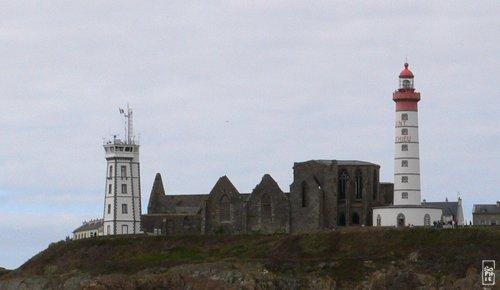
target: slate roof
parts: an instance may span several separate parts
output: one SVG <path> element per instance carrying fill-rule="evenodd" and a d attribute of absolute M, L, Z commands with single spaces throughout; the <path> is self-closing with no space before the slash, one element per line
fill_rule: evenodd
<path fill-rule="evenodd" d="M 352 160 L 311 160 L 313 161 L 322 164 L 327 165 L 331 165 L 336 162 L 338 166 L 379 166 L 379 165 L 372 163 L 364 161 Z"/>
<path fill-rule="evenodd" d="M 500 214 L 500 202 L 495 203 L 497 204 L 474 204 L 473 207 L 473 214 Z"/>
<path fill-rule="evenodd" d="M 443 210 L 443 216 L 450 216 L 457 217 L 458 209 L 458 202 L 426 202 L 421 204 L 426 205 L 442 208 Z"/>
<path fill-rule="evenodd" d="M 101 227 L 103 226 L 103 220 L 101 219 L 95 219 L 97 220 L 92 220 L 88 222 L 83 222 L 83 225 L 74 230 L 73 233 L 78 232 L 88 231 L 93 230 L 97 230 Z"/>

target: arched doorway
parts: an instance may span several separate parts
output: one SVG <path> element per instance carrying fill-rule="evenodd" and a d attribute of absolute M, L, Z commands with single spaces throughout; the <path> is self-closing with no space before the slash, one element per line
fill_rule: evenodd
<path fill-rule="evenodd" d="M 405 218 L 404 214 L 400 213 L 399 213 L 397 217 L 397 226 L 400 227 L 404 227 L 405 225 Z"/>
<path fill-rule="evenodd" d="M 377 216 L 377 226 L 381 226 L 381 217 L 379 213 Z"/>

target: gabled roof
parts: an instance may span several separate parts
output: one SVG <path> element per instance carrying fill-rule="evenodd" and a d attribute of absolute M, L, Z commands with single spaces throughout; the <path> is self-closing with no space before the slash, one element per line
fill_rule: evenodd
<path fill-rule="evenodd" d="M 260 183 L 255 186 L 257 187 L 254 188 L 250 197 L 255 195 L 259 195 L 264 192 L 270 193 L 274 193 L 279 194 L 286 198 L 286 196 L 280 188 L 278 184 L 276 182 L 269 174 L 265 174 L 262 178 Z"/>
<path fill-rule="evenodd" d="M 238 190 L 236 188 L 231 182 L 228 177 L 224 175 L 225 176 L 220 177 L 208 195 L 212 195 L 219 192 L 222 192 L 230 194 L 239 194 Z"/>
<path fill-rule="evenodd" d="M 93 230 L 97 230 L 101 227 L 103 226 L 103 220 L 101 219 L 95 219 L 97 220 L 92 220 L 88 222 L 86 221 L 79 227 L 73 231 L 73 233 L 80 232 L 88 231 Z"/>
<path fill-rule="evenodd" d="M 426 202 L 422 205 L 438 207 L 443 209 L 443 216 L 450 216 L 457 217 L 459 203 L 457 202 Z"/>
<path fill-rule="evenodd" d="M 500 214 L 500 202 L 497 202 L 497 204 L 474 204 L 473 207 L 473 214 Z"/>

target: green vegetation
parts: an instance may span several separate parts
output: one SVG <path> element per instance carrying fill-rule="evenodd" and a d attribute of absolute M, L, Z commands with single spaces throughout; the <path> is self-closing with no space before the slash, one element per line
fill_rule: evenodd
<path fill-rule="evenodd" d="M 500 260 L 500 253 L 498 245 L 500 238 L 500 228 L 480 228 L 434 229 L 422 228 L 392 229 L 367 228 L 347 228 L 331 232 L 308 234 L 283 234 L 265 235 L 256 233 L 249 235 L 234 235 L 224 234 L 197 236 L 153 236 L 102 237 L 73 241 L 63 241 L 51 244 L 46 250 L 35 256 L 15 272 L 22 275 L 45 275 L 50 268 L 50 273 L 58 274 L 75 270 L 95 275 L 114 273 L 135 273 L 149 268 L 217 261 L 227 261 L 240 263 L 257 261 L 263 263 L 269 271 L 294 275 L 306 275 L 310 273 L 331 275 L 337 279 L 358 277 L 363 278 L 368 272 L 386 267 L 395 261 L 406 261 L 413 255 L 412 267 L 422 272 L 461 275 L 471 266 L 480 268 L 481 260 L 486 259 Z"/>

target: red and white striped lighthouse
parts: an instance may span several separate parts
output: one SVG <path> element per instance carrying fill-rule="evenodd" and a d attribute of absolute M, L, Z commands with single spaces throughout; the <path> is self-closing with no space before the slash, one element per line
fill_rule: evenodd
<path fill-rule="evenodd" d="M 395 147 L 394 186 L 394 194 L 393 205 L 378 207 L 373 207 L 373 218 L 377 226 L 405 226 L 409 225 L 424 226 L 430 226 L 432 222 L 441 220 L 442 214 L 442 208 L 435 206 L 421 205 L 420 176 L 419 143 L 418 128 L 418 103 L 420 99 L 420 93 L 415 91 L 414 84 L 414 75 L 408 68 L 408 63 L 404 63 L 404 69 L 399 76 L 399 87 L 393 94 L 393 99 L 396 104 Z"/>
<path fill-rule="evenodd" d="M 394 205 L 421 205 L 420 176 L 419 143 L 418 128 L 418 106 L 417 104 L 420 99 L 420 93 L 415 91 L 414 84 L 414 75 L 408 68 L 408 63 L 404 63 L 404 69 L 399 76 L 399 87 L 393 94 L 393 99 L 396 104 L 395 144 L 394 186 Z"/>

